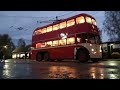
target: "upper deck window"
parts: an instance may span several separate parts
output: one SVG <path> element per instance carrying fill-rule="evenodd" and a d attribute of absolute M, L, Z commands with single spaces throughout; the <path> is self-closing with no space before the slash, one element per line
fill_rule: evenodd
<path fill-rule="evenodd" d="M 47 27 L 47 32 L 51 32 L 52 30 L 52 26 L 48 26 L 50 27 Z"/>
<path fill-rule="evenodd" d="M 59 28 L 59 24 L 55 24 L 57 25 L 53 25 L 53 31 L 56 30 L 60 29 Z"/>
<path fill-rule="evenodd" d="M 60 29 L 67 27 L 66 26 L 66 22 L 62 22 L 61 24 L 60 22 Z"/>
<path fill-rule="evenodd" d="M 42 33 L 40 28 L 38 31 L 37 29 L 38 34 L 41 34 Z"/>
<path fill-rule="evenodd" d="M 74 19 L 67 21 L 67 27 L 74 25 L 75 23 Z"/>
<path fill-rule="evenodd" d="M 92 21 L 90 17 L 86 17 L 86 22 L 88 23 L 92 23 Z"/>
<path fill-rule="evenodd" d="M 93 19 L 92 18 L 92 22 L 95 26 L 96 25 L 96 21 Z"/>
<path fill-rule="evenodd" d="M 44 28 L 40 31 L 43 33 L 46 33 L 46 28 Z"/>
<path fill-rule="evenodd" d="M 76 23 L 78 24 L 86 22 L 85 21 L 84 17 L 83 16 L 79 16 L 81 17 L 76 18 Z"/>
<path fill-rule="evenodd" d="M 38 33 L 38 31 L 35 31 L 33 35 L 37 35 Z"/>

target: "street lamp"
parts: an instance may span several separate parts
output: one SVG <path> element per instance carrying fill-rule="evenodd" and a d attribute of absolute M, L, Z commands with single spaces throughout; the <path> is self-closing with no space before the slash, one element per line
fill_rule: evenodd
<path fill-rule="evenodd" d="M 7 49 L 7 45 L 6 45 L 2 47 L 6 48 L 4 49 Z"/>

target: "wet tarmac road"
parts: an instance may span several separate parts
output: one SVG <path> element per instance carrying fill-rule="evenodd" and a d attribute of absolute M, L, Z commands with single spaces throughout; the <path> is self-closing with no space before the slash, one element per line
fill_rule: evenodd
<path fill-rule="evenodd" d="M 48 62 L 42 61 L 44 62 L 39 62 L 28 60 L 17 60 L 9 59 L 4 62 L 1 62 L 0 65 L 0 79 L 120 79 L 120 60 L 116 61 L 112 60 L 105 61 L 101 61 L 97 63 L 87 62 L 89 63 L 81 63 L 69 61 L 59 62 Z"/>

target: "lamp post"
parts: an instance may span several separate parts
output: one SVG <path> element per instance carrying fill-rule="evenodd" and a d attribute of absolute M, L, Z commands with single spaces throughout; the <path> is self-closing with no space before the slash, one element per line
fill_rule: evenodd
<path fill-rule="evenodd" d="M 6 48 L 4 49 L 7 49 L 8 45 L 6 45 L 2 47 Z"/>
<path fill-rule="evenodd" d="M 4 45 L 3 48 L 4 58 L 6 58 L 9 54 L 8 49 L 8 45 Z"/>

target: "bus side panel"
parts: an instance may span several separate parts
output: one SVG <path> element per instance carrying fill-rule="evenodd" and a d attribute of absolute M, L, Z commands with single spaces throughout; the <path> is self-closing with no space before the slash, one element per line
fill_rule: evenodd
<path fill-rule="evenodd" d="M 32 60 L 36 60 L 36 56 L 38 51 L 36 50 L 32 50 L 31 60 L 32 58 Z"/>
<path fill-rule="evenodd" d="M 71 46 L 69 47 L 63 47 L 57 48 L 53 48 L 49 50 L 50 56 L 52 59 L 74 59 L 74 48 L 76 48 Z"/>

